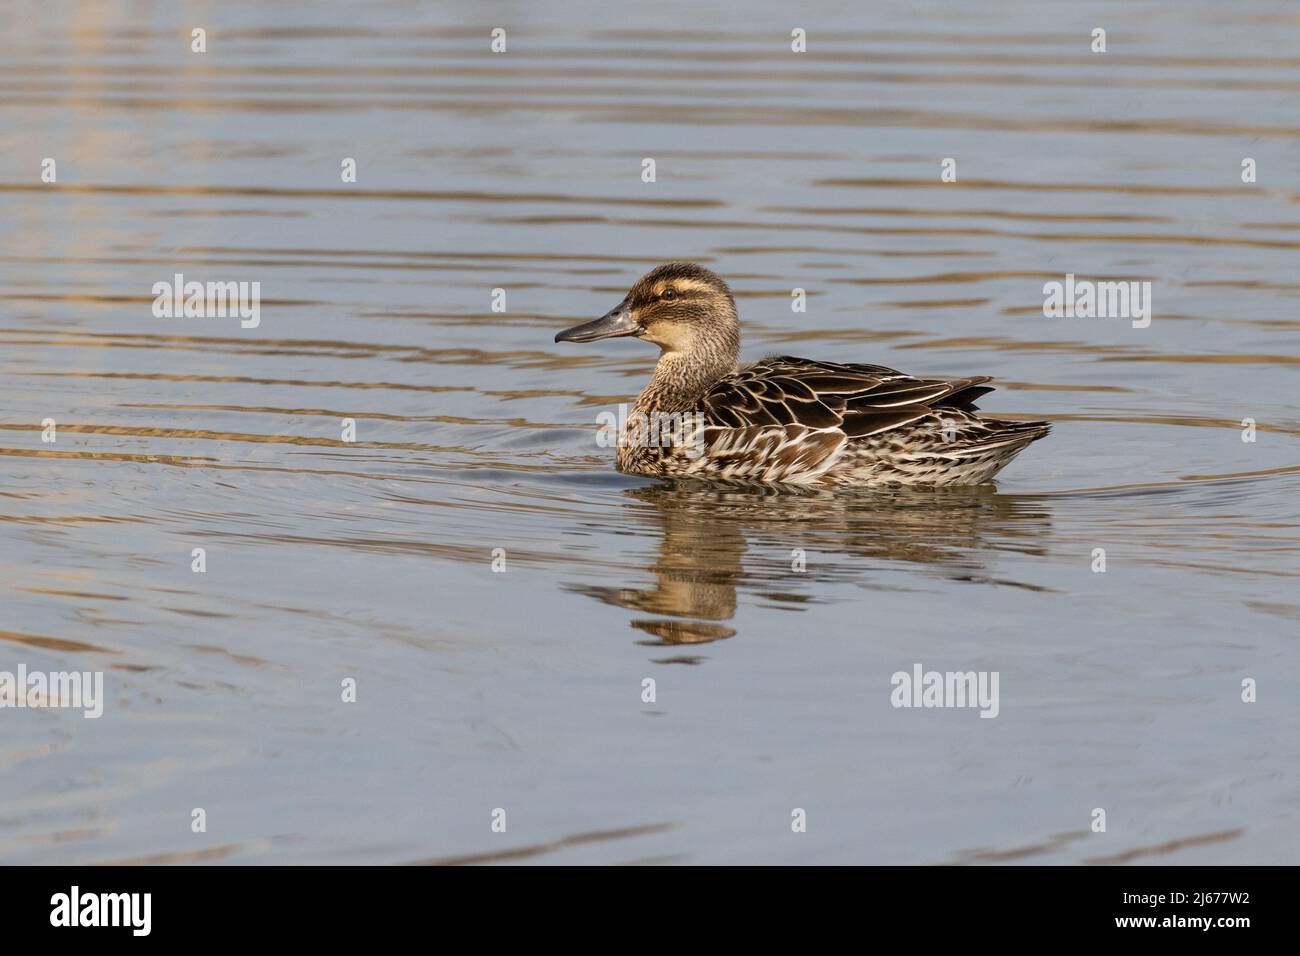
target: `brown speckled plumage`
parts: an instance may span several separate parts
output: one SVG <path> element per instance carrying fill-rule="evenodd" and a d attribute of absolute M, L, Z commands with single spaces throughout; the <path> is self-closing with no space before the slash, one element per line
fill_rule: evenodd
<path fill-rule="evenodd" d="M 645 432 L 634 424 L 621 436 L 616 463 L 621 472 L 640 475 L 803 485 L 966 485 L 987 482 L 1026 446 L 1049 432 L 1048 423 L 1003 421 L 979 416 L 973 401 L 992 390 L 987 376 L 952 379 L 919 379 L 882 366 L 832 363 L 786 356 L 771 357 L 738 369 L 739 327 L 732 293 L 720 277 L 692 263 L 668 263 L 639 279 L 622 303 L 603 318 L 558 334 L 557 340 L 587 341 L 617 335 L 633 335 L 659 344 L 662 351 L 652 378 L 637 398 L 633 411 L 649 417 L 678 416 L 686 422 L 676 443 L 641 441 Z"/>

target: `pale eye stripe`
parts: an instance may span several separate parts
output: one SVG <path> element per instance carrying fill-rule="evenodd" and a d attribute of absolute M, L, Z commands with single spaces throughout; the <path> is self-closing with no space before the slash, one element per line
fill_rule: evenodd
<path fill-rule="evenodd" d="M 713 291 L 712 287 L 706 284 L 696 281 L 688 279 L 682 279 L 676 281 L 673 285 L 678 293 L 709 293 Z"/>
<path fill-rule="evenodd" d="M 688 279 L 677 279 L 658 283 L 652 287 L 650 295 L 654 298 L 660 298 L 666 290 L 671 289 L 676 293 L 677 297 L 684 297 L 695 298 L 714 293 L 712 286 Z"/>

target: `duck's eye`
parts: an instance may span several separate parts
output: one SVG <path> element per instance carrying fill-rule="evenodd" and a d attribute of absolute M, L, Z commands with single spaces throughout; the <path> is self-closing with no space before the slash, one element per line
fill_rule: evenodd
<path fill-rule="evenodd" d="M 666 300 L 671 300 L 676 297 L 676 293 L 674 289 L 669 288 L 664 290 L 661 294 L 661 299 Z"/>

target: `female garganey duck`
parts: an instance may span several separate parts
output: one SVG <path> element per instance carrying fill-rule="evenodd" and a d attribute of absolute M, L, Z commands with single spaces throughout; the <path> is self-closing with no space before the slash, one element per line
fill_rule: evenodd
<path fill-rule="evenodd" d="M 721 278 L 697 264 L 668 262 L 642 277 L 619 305 L 599 319 L 557 333 L 555 341 L 589 342 L 616 336 L 635 336 L 657 344 L 662 349 L 651 380 L 639 395 L 618 442 L 617 468 L 624 473 L 666 478 L 693 478 L 802 485 L 970 485 L 988 481 L 1027 445 L 1049 433 L 1047 422 L 1014 422 L 978 417 L 973 401 L 992 390 L 988 376 L 947 379 L 918 379 L 879 365 L 831 363 L 785 356 L 771 357 L 738 369 L 739 323 L 732 292 Z"/>

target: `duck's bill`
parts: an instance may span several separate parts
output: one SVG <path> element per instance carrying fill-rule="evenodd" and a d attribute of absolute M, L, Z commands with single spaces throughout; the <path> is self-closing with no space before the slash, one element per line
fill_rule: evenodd
<path fill-rule="evenodd" d="M 633 335 L 640 331 L 640 327 L 625 305 L 621 304 L 605 315 L 595 320 L 575 326 L 557 333 L 555 337 L 555 342 L 568 341 L 584 343 L 607 338 Z"/>

